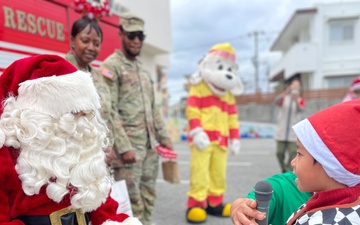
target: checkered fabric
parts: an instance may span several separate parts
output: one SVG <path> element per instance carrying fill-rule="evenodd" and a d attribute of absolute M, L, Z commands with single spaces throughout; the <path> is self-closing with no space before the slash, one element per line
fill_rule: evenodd
<path fill-rule="evenodd" d="M 360 205 L 358 205 L 348 208 L 338 208 L 338 207 L 319 210 L 315 212 L 308 212 L 301 215 L 297 218 L 293 225 L 327 225 L 350 225 L 354 224 L 359 225 L 360 223 Z M 302 210 L 306 205 L 302 205 L 299 210 L 293 213 L 290 217 L 288 221 L 298 212 Z"/>

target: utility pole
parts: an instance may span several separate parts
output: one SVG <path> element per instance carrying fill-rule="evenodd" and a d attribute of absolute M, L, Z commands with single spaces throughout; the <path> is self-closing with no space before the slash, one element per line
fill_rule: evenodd
<path fill-rule="evenodd" d="M 254 55 L 252 59 L 252 62 L 254 66 L 255 72 L 255 92 L 258 93 L 260 92 L 259 83 L 259 67 L 258 50 L 258 36 L 265 33 L 262 31 L 254 31 L 251 33 L 249 33 L 249 36 L 253 36 L 254 38 Z"/>

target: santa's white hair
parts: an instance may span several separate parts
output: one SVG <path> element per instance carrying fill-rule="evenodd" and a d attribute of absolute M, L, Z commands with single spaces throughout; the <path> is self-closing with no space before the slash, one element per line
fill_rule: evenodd
<path fill-rule="evenodd" d="M 67 113 L 56 118 L 52 116 L 29 109 L 25 109 L 18 105 L 15 97 L 9 97 L 4 104 L 4 110 L 1 116 L 0 125 L 6 136 L 4 145 L 8 147 L 13 147 L 20 150 L 20 154 L 15 167 L 21 181 L 24 192 L 28 195 L 38 194 L 42 187 L 46 187 L 46 192 L 49 198 L 59 203 L 65 195 L 70 194 L 71 198 L 71 204 L 73 208 L 80 208 L 85 212 L 91 211 L 99 207 L 106 199 L 109 193 L 111 185 L 110 178 L 105 161 L 105 154 L 103 150 L 107 147 L 108 141 L 106 137 L 107 133 L 107 129 L 102 119 L 98 110 L 84 111 L 85 115 Z"/>

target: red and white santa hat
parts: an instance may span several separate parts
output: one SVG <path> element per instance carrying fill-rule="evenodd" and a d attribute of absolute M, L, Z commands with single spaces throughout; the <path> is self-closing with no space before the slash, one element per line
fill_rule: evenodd
<path fill-rule="evenodd" d="M 351 91 L 360 90 L 360 77 L 356 77 L 358 78 L 355 78 L 352 82 L 350 86 L 350 89 Z"/>
<path fill-rule="evenodd" d="M 306 149 L 323 167 L 328 176 L 333 178 L 340 183 L 350 186 L 354 186 L 360 183 L 360 162 L 359 158 L 360 148 L 360 100 L 355 100 L 338 104 L 321 111 L 294 125 L 293 129 L 298 138 Z"/>
<path fill-rule="evenodd" d="M 23 109 L 29 109 L 56 117 L 71 112 L 78 112 L 84 110 L 100 109 L 100 100 L 92 80 L 91 76 L 87 73 L 78 70 L 70 63 L 60 56 L 52 55 L 39 55 L 21 59 L 14 62 L 4 71 L 0 77 L 0 116 L 3 112 L 3 103 L 8 97 L 12 96 L 16 97 L 16 101 Z M 5 134 L 0 130 L 0 148 L 3 144 L 5 139 Z"/>

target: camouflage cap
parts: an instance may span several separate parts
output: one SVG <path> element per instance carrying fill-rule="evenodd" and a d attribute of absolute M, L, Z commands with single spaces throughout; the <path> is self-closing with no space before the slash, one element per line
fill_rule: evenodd
<path fill-rule="evenodd" d="M 140 31 L 144 31 L 144 20 L 132 13 L 131 13 L 128 12 L 121 15 L 120 16 L 120 24 L 123 28 L 125 31 L 129 32 Z"/>

